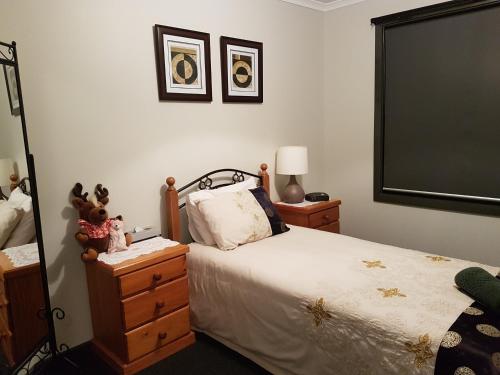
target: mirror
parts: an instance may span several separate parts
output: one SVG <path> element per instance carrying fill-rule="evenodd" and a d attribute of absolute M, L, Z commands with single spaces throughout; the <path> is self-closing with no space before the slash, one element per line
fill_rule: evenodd
<path fill-rule="evenodd" d="M 17 368 L 30 367 L 31 357 L 42 349 L 47 341 L 48 333 L 48 321 L 45 317 L 45 266 L 41 267 L 39 250 L 37 242 L 36 225 L 38 206 L 35 202 L 37 196 L 32 196 L 32 182 L 35 176 L 30 176 L 27 157 L 29 153 L 24 123 L 24 112 L 19 77 L 15 45 L 0 43 L 0 361 L 2 368 L 1 373 L 21 373 Z"/>

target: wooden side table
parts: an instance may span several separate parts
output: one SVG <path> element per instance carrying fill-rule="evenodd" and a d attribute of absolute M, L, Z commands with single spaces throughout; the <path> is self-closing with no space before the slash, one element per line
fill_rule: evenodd
<path fill-rule="evenodd" d="M 43 293 L 40 263 L 19 267 L 15 267 L 5 253 L 0 252 L 0 349 L 9 366 L 19 365 L 26 356 L 35 348 L 42 338 L 46 336 L 48 331 L 46 320 L 38 317 L 39 310 L 45 305 Z"/>
<path fill-rule="evenodd" d="M 339 200 L 331 200 L 324 202 L 319 202 L 305 206 L 284 204 L 279 202 L 274 204 L 279 213 L 285 222 L 289 224 L 336 233 L 340 233 L 339 208 L 341 201 Z"/>
<path fill-rule="evenodd" d="M 186 254 L 189 250 L 187 245 L 178 245 L 114 265 L 109 265 L 99 261 L 86 263 L 87 279 L 94 335 L 92 343 L 98 355 L 108 363 L 119 374 L 134 374 L 147 367 L 194 343 L 194 334 L 190 329 L 188 283 L 186 269 Z"/>

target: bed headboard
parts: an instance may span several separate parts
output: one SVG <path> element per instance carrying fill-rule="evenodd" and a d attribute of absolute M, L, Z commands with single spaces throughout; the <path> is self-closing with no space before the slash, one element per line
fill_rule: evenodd
<path fill-rule="evenodd" d="M 205 174 L 178 189 L 175 188 L 175 177 L 168 177 L 166 180 L 168 187 L 165 193 L 166 211 L 168 231 L 168 238 L 175 241 L 180 241 L 181 236 L 180 217 L 180 211 L 185 205 L 185 203 L 179 205 L 179 194 L 195 186 L 200 190 L 204 190 L 215 189 L 237 183 L 245 180 L 245 176 L 258 178 L 262 187 L 269 193 L 269 176 L 267 172 L 268 166 L 264 163 L 260 165 L 260 170 L 258 174 L 254 174 L 249 172 L 228 168 L 215 170 Z M 228 172 L 233 173 L 231 177 L 227 175 Z"/>
<path fill-rule="evenodd" d="M 10 188 L 12 192 L 15 188 L 19 187 L 23 193 L 27 195 L 31 195 L 29 187 L 29 178 L 25 177 L 20 180 L 19 179 L 17 175 L 14 175 L 10 176 L 11 183 Z"/>
<path fill-rule="evenodd" d="M 30 195 L 29 186 L 29 179 L 28 177 L 22 178 L 24 179 L 19 180 L 19 178 L 16 174 L 12 174 L 10 177 L 10 191 L 12 191 L 18 187 L 21 189 L 24 194 L 29 195 Z M 0 189 L 0 200 L 4 199 L 5 200 L 9 199 L 8 198 Z"/>

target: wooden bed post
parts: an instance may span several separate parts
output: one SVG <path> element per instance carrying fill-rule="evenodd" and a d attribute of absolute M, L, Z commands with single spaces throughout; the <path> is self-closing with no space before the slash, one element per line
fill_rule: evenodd
<path fill-rule="evenodd" d="M 262 185 L 268 194 L 270 194 L 270 189 L 269 176 L 267 172 L 268 166 L 267 164 L 263 163 L 260 166 L 260 170 L 259 174 L 262 178 Z"/>
<path fill-rule="evenodd" d="M 165 180 L 168 186 L 165 196 L 166 200 L 167 220 L 168 229 L 167 234 L 168 234 L 168 238 L 174 241 L 180 241 L 180 223 L 179 204 L 179 200 L 178 193 L 175 187 L 174 188 L 175 180 L 173 177 L 169 177 Z"/>

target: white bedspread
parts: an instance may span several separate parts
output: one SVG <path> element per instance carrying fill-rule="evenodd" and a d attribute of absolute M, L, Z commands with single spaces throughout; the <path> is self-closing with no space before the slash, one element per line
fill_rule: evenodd
<path fill-rule="evenodd" d="M 454 287 L 454 276 L 461 269 L 479 264 L 370 242 L 335 234 L 291 226 L 290 232 L 242 246 L 233 251 L 224 252 L 212 247 L 191 243 L 188 261 L 193 328 L 208 334 L 253 360 L 275 374 L 338 375 L 377 374 L 433 374 L 436 355 L 441 341 L 450 326 L 473 301 Z M 495 275 L 498 268 L 482 266 Z"/>

